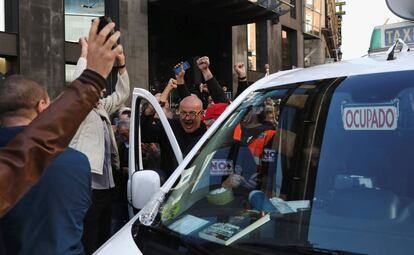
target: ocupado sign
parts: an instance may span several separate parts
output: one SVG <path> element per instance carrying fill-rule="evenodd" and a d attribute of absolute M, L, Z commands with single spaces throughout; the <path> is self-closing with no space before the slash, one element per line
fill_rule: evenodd
<path fill-rule="evenodd" d="M 344 105 L 342 107 L 342 116 L 343 126 L 345 130 L 395 130 L 397 127 L 399 112 L 398 102 L 397 104 L 377 105 L 364 106 Z"/>

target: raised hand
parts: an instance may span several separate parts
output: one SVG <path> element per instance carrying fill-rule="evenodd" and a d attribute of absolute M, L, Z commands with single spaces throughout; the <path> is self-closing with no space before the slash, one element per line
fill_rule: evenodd
<path fill-rule="evenodd" d="M 210 64 L 209 58 L 206 56 L 204 56 L 202 57 L 197 60 L 197 64 L 198 68 L 202 71 L 204 71 L 208 69 Z"/>
<path fill-rule="evenodd" d="M 93 20 L 88 39 L 87 68 L 92 70 L 98 73 L 106 79 L 112 69 L 114 62 L 115 58 L 123 52 L 121 44 L 112 49 L 112 48 L 120 37 L 120 31 L 115 32 L 107 41 L 106 37 L 115 26 L 115 23 L 112 22 L 108 24 L 98 33 L 97 32 L 99 21 L 100 20 L 97 18 Z"/>
<path fill-rule="evenodd" d="M 234 65 L 234 70 L 238 76 L 239 80 L 241 78 L 245 78 L 246 76 L 246 69 L 244 63 L 240 62 Z"/>
<path fill-rule="evenodd" d="M 205 81 L 209 80 L 209 79 L 213 78 L 213 76 L 209 68 L 210 62 L 209 58 L 206 56 L 204 56 L 200 58 L 196 61 L 198 67 L 202 73 Z"/>
<path fill-rule="evenodd" d="M 172 78 L 168 81 L 167 86 L 168 86 L 172 88 L 172 89 L 176 89 L 177 87 L 178 82 L 177 81 L 177 80 Z"/>
<path fill-rule="evenodd" d="M 176 65 L 175 65 L 174 69 L 179 68 L 180 68 L 180 72 L 178 74 L 176 73 L 175 75 L 177 83 L 181 85 L 184 84 L 185 84 L 184 75 L 185 77 L 185 71 L 183 66 L 183 62 L 180 63 Z"/>
<path fill-rule="evenodd" d="M 81 47 L 81 54 L 80 56 L 86 59 L 87 58 L 88 50 L 88 44 L 87 37 L 82 37 L 80 38 L 79 39 L 79 43 Z"/>
<path fill-rule="evenodd" d="M 120 66 L 119 71 L 119 72 L 121 75 L 126 71 L 125 62 L 125 56 L 124 54 L 122 45 L 120 45 L 121 47 L 122 52 L 116 56 L 117 61 L 119 66 Z"/>

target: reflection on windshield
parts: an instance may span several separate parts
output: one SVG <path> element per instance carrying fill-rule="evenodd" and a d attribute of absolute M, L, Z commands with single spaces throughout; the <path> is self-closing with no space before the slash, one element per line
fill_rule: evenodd
<path fill-rule="evenodd" d="M 405 254 L 414 242 L 414 230 L 409 223 L 414 223 L 414 197 L 411 144 L 414 139 L 414 90 L 411 86 L 414 75 L 409 72 L 401 72 L 308 82 L 270 90 L 254 92 L 230 116 L 202 148 L 199 153 L 186 168 L 179 182 L 169 194 L 161 215 L 163 226 L 190 243 L 200 247 L 207 247 L 212 254 L 219 254 L 223 251 L 236 251 L 241 247 L 251 247 L 251 252 L 268 254 L 278 247 L 289 249 L 328 251 L 342 251 L 367 254 Z"/>
<path fill-rule="evenodd" d="M 414 203 L 412 142 L 414 137 L 414 90 L 412 82 L 414 76 L 412 72 L 398 72 L 363 76 L 359 78 L 365 83 L 362 87 L 357 78 L 344 81 L 333 96 L 328 115 L 319 162 L 309 234 L 309 241 L 316 243 L 325 248 L 340 249 L 367 254 L 406 254 L 412 247 L 414 236 L 412 210 Z M 326 236 L 334 233 L 336 238 L 327 238 Z"/>
<path fill-rule="evenodd" d="M 275 222 L 271 220 L 272 215 L 286 215 L 309 211 L 311 200 L 294 198 L 289 186 L 292 174 L 288 171 L 294 164 L 294 149 L 297 132 L 302 131 L 301 120 L 306 112 L 305 104 L 314 93 L 316 86 L 312 84 L 301 84 L 300 86 L 252 93 L 244 102 L 227 120 L 223 125 L 202 149 L 200 153 L 184 171 L 179 182 L 174 188 L 170 194 L 162 212 L 162 221 L 170 229 L 187 238 L 193 237 L 200 242 L 210 242 L 227 246 L 233 243 L 248 237 L 260 238 L 262 232 L 272 239 L 276 236 L 275 229 Z"/>

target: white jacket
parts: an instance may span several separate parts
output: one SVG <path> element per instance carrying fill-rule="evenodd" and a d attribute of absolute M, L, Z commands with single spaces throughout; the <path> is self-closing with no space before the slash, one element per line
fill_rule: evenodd
<path fill-rule="evenodd" d="M 114 164 L 119 166 L 119 156 L 114 133 L 111 126 L 110 115 L 118 110 L 125 102 L 128 98 L 130 93 L 130 83 L 128 74 L 126 70 L 122 75 L 118 74 L 115 90 L 112 94 L 100 100 L 98 106 L 93 109 L 87 116 L 80 126 L 71 142 L 69 146 L 84 153 L 88 157 L 91 167 L 92 173 L 103 174 L 104 152 L 104 132 L 102 119 L 105 119 L 110 135 L 112 146 L 112 159 Z M 81 57 L 78 61 L 74 76 L 81 74 L 86 67 L 86 59 Z"/>

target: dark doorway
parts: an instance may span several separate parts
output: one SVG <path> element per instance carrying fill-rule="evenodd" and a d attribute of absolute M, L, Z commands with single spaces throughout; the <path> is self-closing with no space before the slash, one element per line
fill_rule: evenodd
<path fill-rule="evenodd" d="M 193 16 L 182 14 L 167 7 L 163 8 L 162 4 L 154 5 L 150 3 L 148 8 L 149 24 L 149 55 L 150 89 L 157 91 L 162 90 L 169 78 L 174 77 L 173 66 L 177 63 L 183 61 L 187 61 L 191 64 L 191 68 L 186 72 L 186 83 L 193 87 L 203 81 L 195 62 L 199 56 L 209 56 L 211 64 L 210 68 L 216 78 L 222 86 L 225 85 L 231 90 L 232 78 L 232 62 L 231 39 L 232 34 L 231 25 L 212 24 L 203 19 L 198 19 Z"/>
<path fill-rule="evenodd" d="M 292 69 L 292 68 L 297 66 L 297 34 L 296 30 L 291 29 L 284 27 L 282 27 L 282 33 L 281 37 L 282 41 L 282 70 L 287 70 Z"/>

